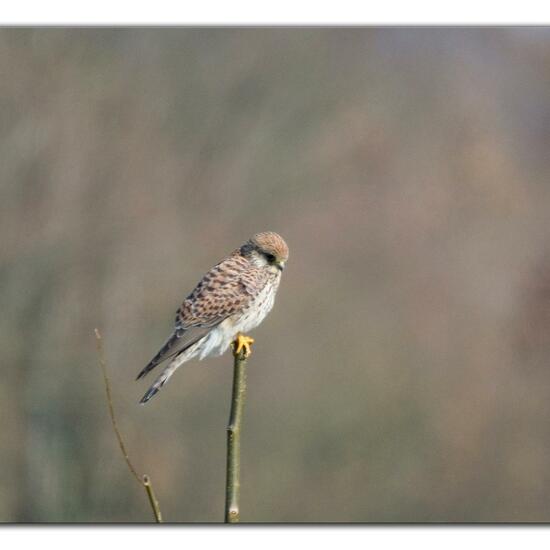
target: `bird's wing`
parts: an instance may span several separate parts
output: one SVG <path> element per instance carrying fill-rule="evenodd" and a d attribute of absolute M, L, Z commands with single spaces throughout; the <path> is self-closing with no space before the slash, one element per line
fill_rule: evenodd
<path fill-rule="evenodd" d="M 138 380 L 142 378 L 155 367 L 164 361 L 184 351 L 197 342 L 209 332 L 213 327 L 191 327 L 188 329 L 176 328 L 172 334 L 154 357 L 139 374 L 136 379 Z"/>
<path fill-rule="evenodd" d="M 176 315 L 175 331 L 151 361 L 140 373 L 136 379 L 140 379 L 160 363 L 184 351 L 204 337 L 214 328 L 230 316 L 243 310 L 250 302 L 254 294 L 254 289 L 251 284 L 252 280 L 247 270 L 248 266 L 246 260 L 234 254 L 213 267 L 203 278 L 179 308 Z"/>

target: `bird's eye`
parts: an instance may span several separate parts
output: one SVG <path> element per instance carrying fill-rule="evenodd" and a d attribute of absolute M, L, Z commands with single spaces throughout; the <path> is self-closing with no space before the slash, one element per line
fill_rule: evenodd
<path fill-rule="evenodd" d="M 264 255 L 269 263 L 274 263 L 276 259 L 274 255 L 268 253 Z"/>

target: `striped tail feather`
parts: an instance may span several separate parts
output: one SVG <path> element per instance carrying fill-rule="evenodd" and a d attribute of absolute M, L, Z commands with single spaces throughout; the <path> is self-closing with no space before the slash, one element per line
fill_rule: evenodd
<path fill-rule="evenodd" d="M 140 403 L 145 404 L 155 395 L 156 395 L 173 374 L 179 366 L 196 355 L 197 351 L 196 345 L 212 330 L 213 326 L 205 326 L 203 327 L 194 327 L 190 330 L 178 328 L 176 330 L 166 342 L 161 349 L 143 370 L 139 374 L 137 378 L 138 380 L 142 378 L 149 372 L 165 360 L 170 359 L 167 365 L 159 376 L 141 399 Z"/>
<path fill-rule="evenodd" d="M 207 334 L 213 328 L 209 326 L 203 327 L 194 327 L 190 330 L 181 328 L 177 328 L 173 334 L 169 338 L 159 351 L 139 374 L 135 380 L 141 379 L 159 364 L 168 359 L 177 357 L 190 348 Z"/>
<path fill-rule="evenodd" d="M 161 374 L 155 381 L 140 400 L 140 404 L 146 404 L 150 399 L 156 395 L 169 379 L 180 365 L 185 361 L 184 357 L 180 355 L 172 360 L 166 367 Z"/>
<path fill-rule="evenodd" d="M 141 371 L 137 376 L 136 381 L 142 378 L 146 375 L 159 364 L 167 358 L 168 358 L 169 354 L 175 343 L 178 339 L 178 335 L 177 332 L 170 336 L 170 337 L 155 356 L 151 360 Z"/>

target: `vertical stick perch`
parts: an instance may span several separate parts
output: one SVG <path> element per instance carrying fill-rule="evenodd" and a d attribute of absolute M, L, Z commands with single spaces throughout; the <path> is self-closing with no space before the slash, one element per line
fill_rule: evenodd
<path fill-rule="evenodd" d="M 241 428 L 246 389 L 246 370 L 247 356 L 246 349 L 242 349 L 240 352 L 234 351 L 234 369 L 231 408 L 229 422 L 227 429 L 227 458 L 225 523 L 238 523 L 240 519 L 239 496 L 240 498 L 240 456 Z"/>

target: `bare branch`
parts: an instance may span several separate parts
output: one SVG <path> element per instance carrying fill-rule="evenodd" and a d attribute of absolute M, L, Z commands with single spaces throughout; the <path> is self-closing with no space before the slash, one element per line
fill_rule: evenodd
<path fill-rule="evenodd" d="M 141 476 L 138 474 L 130 459 L 116 421 L 112 399 L 110 384 L 107 372 L 101 335 L 98 329 L 95 329 L 96 345 L 100 367 L 102 372 L 111 422 L 122 454 L 130 471 L 136 480 L 145 488 L 155 519 L 156 523 L 162 523 L 162 517 L 159 504 L 154 492 L 149 476 L 145 474 Z"/>

